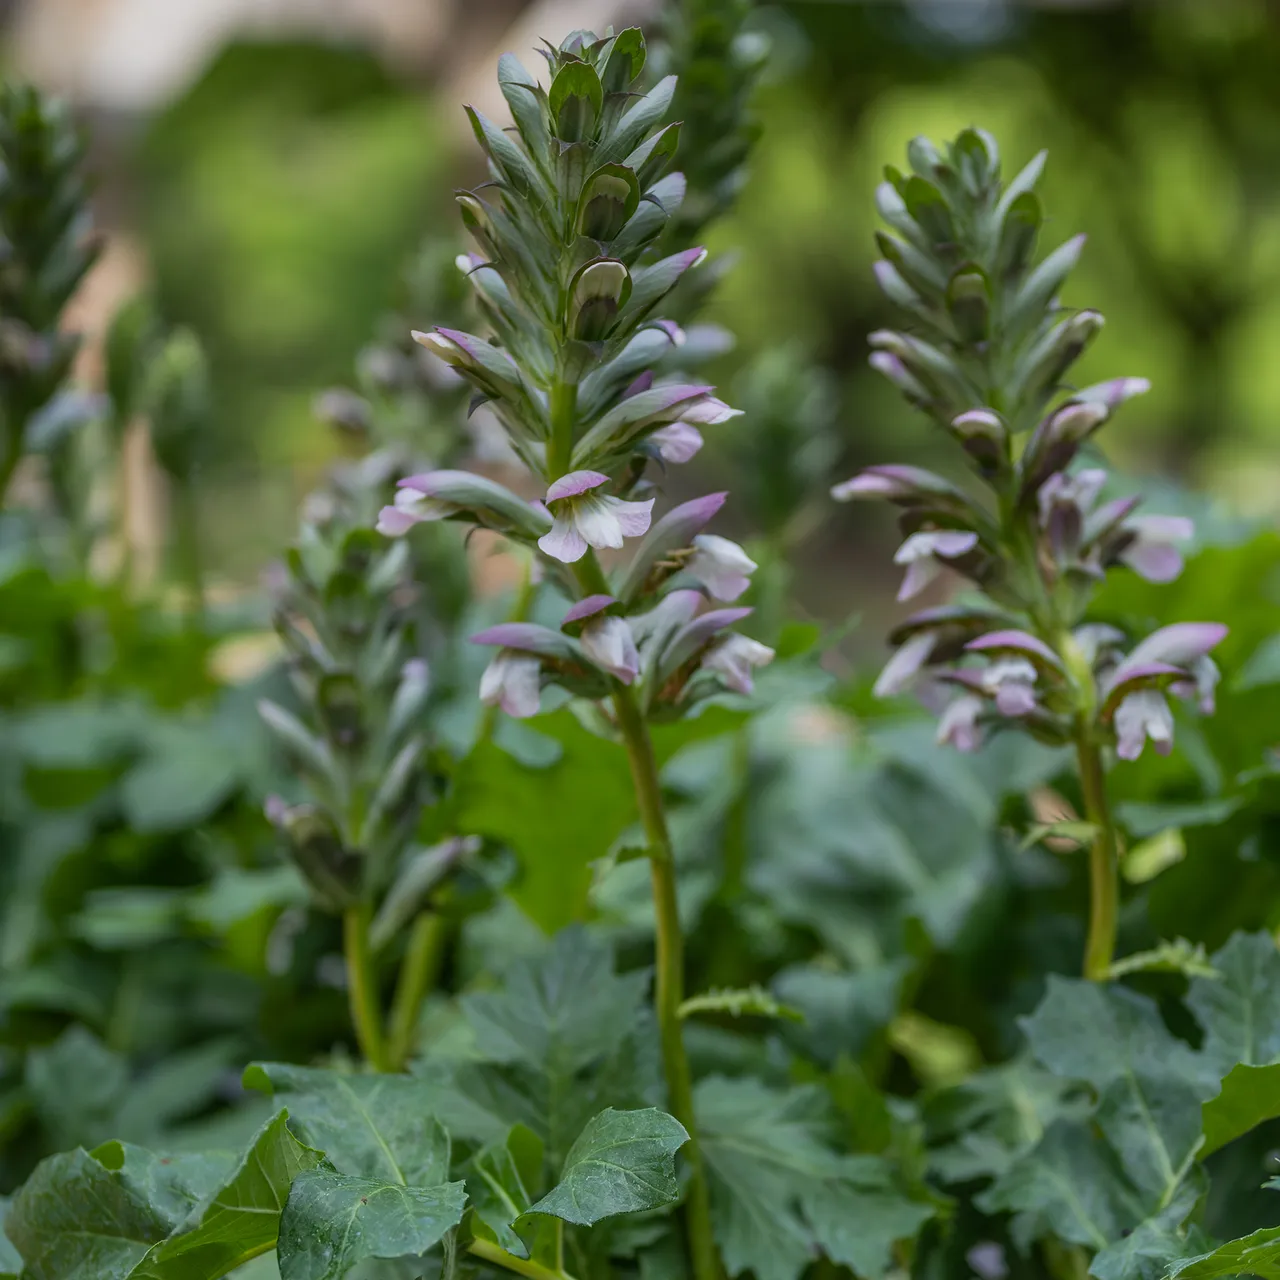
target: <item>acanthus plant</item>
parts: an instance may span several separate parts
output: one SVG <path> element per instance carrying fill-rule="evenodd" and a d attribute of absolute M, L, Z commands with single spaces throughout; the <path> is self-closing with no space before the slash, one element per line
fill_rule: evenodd
<path fill-rule="evenodd" d="M 1177 623 L 1138 639 L 1087 619 L 1088 603 L 1107 573 L 1123 565 L 1153 581 L 1172 580 L 1183 567 L 1177 546 L 1194 532 L 1186 518 L 1135 513 L 1140 497 L 1102 498 L 1107 472 L 1080 459 L 1093 436 L 1125 401 L 1149 388 L 1145 379 L 1126 376 L 1076 390 L 1069 387 L 1068 372 L 1104 324 L 1099 312 L 1065 307 L 1058 295 L 1082 251 L 1084 236 L 1073 237 L 1037 263 L 1033 254 L 1045 216 L 1035 189 L 1045 161 L 1043 152 L 1005 185 L 994 138 L 969 128 L 942 152 L 920 137 L 908 148 L 909 174 L 889 168 L 876 202 L 889 230 L 876 235 L 883 256 L 874 269 L 882 291 L 909 316 L 909 329 L 873 332 L 871 363 L 960 445 L 976 484 L 965 489 L 916 466 L 875 465 L 832 489 L 837 500 L 883 499 L 900 508 L 904 540 L 894 559 L 906 569 L 898 599 L 914 598 L 945 568 L 968 578 L 981 593 L 960 603 L 927 609 L 908 618 L 891 636 L 897 647 L 875 686 L 882 696 L 914 690 L 940 712 L 938 739 L 970 751 L 995 729 L 1018 729 L 1047 744 L 1074 745 L 1090 836 L 1090 922 L 1084 962 L 1085 976 L 1104 980 L 1112 970 L 1117 930 L 1119 840 L 1107 799 L 1104 757 L 1135 759 L 1148 741 L 1162 754 L 1172 748 L 1174 724 L 1168 693 L 1212 712 L 1218 671 L 1209 654 L 1227 632 L 1218 622 Z"/>
<path fill-rule="evenodd" d="M 553 685 L 596 706 L 600 729 L 626 746 L 650 860 L 657 929 L 655 1010 L 663 1053 L 669 1108 L 688 1134 L 686 1220 L 692 1268 L 699 1280 L 718 1275 L 707 1179 L 697 1141 L 691 1073 L 682 1038 L 683 959 L 673 858 L 648 723 L 688 715 L 704 698 L 727 689 L 750 692 L 753 670 L 773 657 L 769 648 L 731 630 L 750 610 L 724 607 L 743 593 L 754 565 L 735 543 L 703 532 L 725 499 L 722 493 L 681 504 L 654 523 L 649 463 L 685 459 L 701 443 L 701 430 L 736 416 L 707 385 L 655 378 L 654 366 L 685 339 L 678 325 L 655 315 L 661 300 L 707 256 L 696 246 L 654 261 L 650 253 L 686 191 L 682 174 L 666 172 L 679 138 L 679 124 L 663 124 L 676 84 L 669 76 L 641 97 L 629 90 L 644 65 L 644 41 L 635 29 L 602 39 L 578 32 L 548 54 L 550 85 L 545 91 L 510 54 L 500 62 L 499 78 L 517 126 L 514 138 L 471 110 L 474 130 L 491 163 L 492 183 L 459 195 L 462 217 L 481 251 L 470 259 L 470 275 L 491 339 L 440 328 L 418 340 L 467 378 L 505 430 L 541 492 L 532 502 L 471 473 L 441 471 L 410 478 L 378 522 L 384 532 L 401 535 L 421 521 L 457 518 L 487 527 L 539 551 L 556 584 L 572 602 L 557 630 L 531 623 L 504 623 L 474 638 L 498 650 L 481 683 L 481 699 L 521 718 L 538 712 L 544 686 Z M 628 540 L 640 540 L 628 565 L 607 575 L 595 552 L 621 549 Z"/>

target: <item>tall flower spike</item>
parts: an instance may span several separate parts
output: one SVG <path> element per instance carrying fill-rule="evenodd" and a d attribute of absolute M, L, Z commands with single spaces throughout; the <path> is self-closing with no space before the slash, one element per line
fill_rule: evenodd
<path fill-rule="evenodd" d="M 1121 378 L 1073 392 L 1067 382 L 1071 367 L 1103 327 L 1101 314 L 1063 306 L 1058 295 L 1083 249 L 1084 237 L 1070 239 L 1037 262 L 1034 251 L 1044 219 L 1036 187 L 1044 162 L 1043 153 L 1005 184 L 995 140 L 980 129 L 967 129 L 941 150 L 922 138 L 908 147 L 909 172 L 888 168 L 876 202 L 888 229 L 876 235 L 882 258 L 874 269 L 883 292 L 907 315 L 910 332 L 873 332 L 871 364 L 961 446 L 974 475 L 968 490 L 916 468 L 876 465 L 832 490 L 837 500 L 884 498 L 900 508 L 904 541 L 895 558 L 908 569 L 898 599 L 913 597 L 946 566 L 970 579 L 988 598 L 972 610 L 936 609 L 917 615 L 899 629 L 900 645 L 877 681 L 877 693 L 954 690 L 939 722 L 938 740 L 972 751 L 991 728 L 1016 727 L 1047 743 L 1076 745 L 1088 817 L 1100 832 L 1091 864 L 1095 892 L 1085 972 L 1104 977 L 1114 950 L 1117 842 L 1107 807 L 1100 752 L 1107 747 L 1132 760 L 1149 740 L 1160 753 L 1172 749 L 1174 725 L 1166 693 L 1190 697 L 1210 711 L 1217 671 L 1207 653 L 1226 632 L 1216 624 L 1182 624 L 1151 636 L 1123 657 L 1124 636 L 1084 621 L 1090 598 L 1108 572 L 1122 565 L 1157 583 L 1177 577 L 1192 524 L 1182 517 L 1134 515 L 1139 498 L 1103 499 L 1110 479 L 1102 468 L 1076 468 L 1079 453 L 1124 401 L 1148 389 L 1145 379 Z"/>
<path fill-rule="evenodd" d="M 693 456 L 702 445 L 702 431 L 738 416 L 708 385 L 672 376 L 663 359 L 687 340 L 681 327 L 656 315 L 665 298 L 706 259 L 706 250 L 686 243 L 663 255 L 660 244 L 686 193 L 684 177 L 666 171 L 676 150 L 680 125 L 664 121 L 676 84 L 667 76 L 642 95 L 632 89 L 646 60 L 643 37 L 634 29 L 599 38 L 580 31 L 546 53 L 551 79 L 544 87 L 510 54 L 499 62 L 499 81 L 516 126 L 512 133 L 468 108 L 476 138 L 488 157 L 491 181 L 457 199 L 479 253 L 459 259 L 485 327 L 484 337 L 446 327 L 415 334 L 417 341 L 470 385 L 531 473 L 527 488 L 544 497 L 533 503 L 490 481 L 450 470 L 409 477 L 377 528 L 396 537 L 429 520 L 456 519 L 484 525 L 540 553 L 557 586 L 575 602 L 557 631 L 527 623 L 500 625 L 472 639 L 499 649 L 482 678 L 481 699 L 518 717 L 536 714 L 547 685 L 596 704 L 590 723 L 606 724 L 625 744 L 652 864 L 660 972 L 654 990 L 671 1110 L 690 1133 L 686 1212 L 694 1280 L 715 1280 L 721 1272 L 712 1237 L 709 1192 L 697 1147 L 689 1071 L 679 1022 L 683 974 L 672 854 L 648 723 L 682 717 L 709 695 L 750 692 L 753 671 L 774 656 L 768 648 L 728 631 L 751 611 L 709 608 L 710 599 L 728 601 L 744 594 L 755 565 L 738 545 L 703 532 L 725 495 L 713 495 L 684 504 L 652 523 L 654 472 Z M 621 550 L 638 539 L 630 564 L 611 581 L 595 552 Z M 706 592 L 682 589 L 675 579 L 700 583 Z"/>

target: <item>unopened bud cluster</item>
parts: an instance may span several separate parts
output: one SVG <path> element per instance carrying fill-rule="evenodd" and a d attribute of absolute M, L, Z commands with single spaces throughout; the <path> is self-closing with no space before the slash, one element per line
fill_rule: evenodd
<path fill-rule="evenodd" d="M 666 359 L 686 338 L 679 326 L 656 315 L 664 298 L 706 255 L 700 247 L 659 258 L 655 248 L 686 194 L 684 177 L 668 170 L 681 126 L 664 122 L 676 84 L 669 76 L 643 95 L 632 90 L 646 60 L 642 34 L 633 28 L 601 39 L 580 31 L 546 54 L 551 78 L 546 89 L 511 55 L 500 60 L 499 81 L 516 126 L 508 133 L 471 108 L 470 121 L 490 164 L 491 182 L 457 198 L 477 250 L 458 263 L 472 286 L 488 337 L 442 327 L 414 337 L 463 376 L 504 429 L 515 452 L 528 468 L 538 496 L 530 501 L 488 478 L 446 469 L 407 478 L 377 523 L 381 533 L 400 536 L 422 521 L 457 519 L 488 527 L 541 553 L 574 604 L 558 630 L 522 623 L 495 628 L 475 638 L 500 650 L 484 678 L 482 697 L 517 716 L 536 713 L 541 688 L 551 682 L 579 696 L 602 700 L 619 684 L 634 686 L 647 713 L 678 715 L 706 693 L 751 687 L 750 670 L 773 655 L 764 646 L 724 632 L 749 611 L 709 607 L 739 597 L 754 566 L 739 546 L 702 531 L 725 498 L 719 494 L 683 505 L 655 523 L 649 467 L 687 461 L 702 445 L 701 429 L 736 416 L 707 386 L 664 375 Z M 609 580 L 593 554 L 643 538 L 632 562 Z"/>
<path fill-rule="evenodd" d="M 894 632 L 895 653 L 876 684 L 881 695 L 914 689 L 942 706 L 939 738 L 972 750 L 988 727 L 1013 724 L 1052 744 L 1080 737 L 1114 742 L 1121 757 L 1135 758 L 1149 739 L 1161 753 L 1172 747 L 1173 721 L 1165 691 L 1192 698 L 1211 712 L 1217 671 L 1208 654 L 1226 632 L 1217 623 L 1185 623 L 1163 629 L 1136 644 L 1116 629 L 1085 622 L 1086 607 L 1107 572 L 1123 564 L 1152 581 L 1170 581 L 1183 567 L 1177 546 L 1194 532 L 1186 518 L 1134 514 L 1140 498 L 1102 499 L 1107 472 L 1078 464 L 1081 450 L 1124 401 L 1149 389 L 1142 378 L 1121 378 L 1078 390 L 1069 388 L 1069 370 L 1104 324 L 1101 314 L 1062 306 L 1057 296 L 1083 247 L 1083 237 L 1072 238 L 1037 263 L 1034 252 L 1044 217 L 1036 187 L 1044 162 L 1043 152 L 1005 185 L 994 138 L 970 128 L 941 152 L 923 138 L 909 146 L 910 173 L 889 169 L 876 201 L 889 230 L 878 234 L 877 280 L 887 297 L 908 314 L 910 330 L 873 332 L 871 364 L 953 437 L 968 458 L 976 484 L 965 490 L 928 471 L 906 466 L 874 466 L 832 490 L 836 499 L 883 498 L 900 508 L 904 541 L 894 559 L 906 569 L 898 599 L 915 597 L 945 567 L 969 579 L 982 593 L 974 603 L 924 610 Z"/>
<path fill-rule="evenodd" d="M 288 653 L 288 667 L 304 717 L 266 699 L 258 705 L 261 716 L 307 784 L 310 801 L 292 805 L 273 797 L 266 809 L 321 906 L 339 912 L 359 901 L 391 903 L 406 896 L 395 887 L 409 880 L 420 897 L 434 889 L 474 843 L 458 840 L 431 850 L 415 850 L 412 842 L 423 804 L 432 800 L 427 738 L 422 726 L 432 686 L 427 664 L 419 652 L 412 567 L 406 543 L 388 543 L 366 527 L 367 505 L 356 485 L 384 491 L 394 472 L 395 457 L 386 452 L 372 455 L 346 479 L 346 490 L 335 487 L 316 496 L 275 585 L 275 627 Z M 376 926 L 377 942 L 388 940 L 402 922 L 400 909 L 395 920 Z"/>

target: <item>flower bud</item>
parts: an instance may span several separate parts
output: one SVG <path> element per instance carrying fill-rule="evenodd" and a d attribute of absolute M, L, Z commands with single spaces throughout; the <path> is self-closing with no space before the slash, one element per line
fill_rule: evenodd
<path fill-rule="evenodd" d="M 614 324 L 619 311 L 630 295 L 632 286 L 631 277 L 624 264 L 614 259 L 599 259 L 587 264 L 579 270 L 570 287 L 569 328 L 574 337 L 584 341 L 595 341 L 605 337 Z"/>

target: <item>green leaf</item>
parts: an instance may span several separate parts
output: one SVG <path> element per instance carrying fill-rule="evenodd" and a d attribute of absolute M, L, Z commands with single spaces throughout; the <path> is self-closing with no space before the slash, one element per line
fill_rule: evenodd
<path fill-rule="evenodd" d="M 382 1074 L 352 1074 L 329 1069 L 300 1067 L 281 1063 L 262 1063 L 249 1066 L 244 1075 L 244 1086 L 273 1094 L 289 1112 L 292 1126 L 342 1174 L 393 1183 L 432 1187 L 448 1177 L 449 1141 L 434 1115 L 433 1092 L 429 1082 L 410 1076 Z"/>
<path fill-rule="evenodd" d="M 1280 1062 L 1262 1066 L 1240 1063 L 1233 1067 L 1222 1081 L 1220 1092 L 1202 1105 L 1204 1142 L 1198 1154 L 1202 1159 L 1266 1121 L 1280 1116 Z"/>
<path fill-rule="evenodd" d="M 22 1259 L 5 1231 L 5 1225 L 11 1203 L 9 1197 L 0 1195 L 0 1277 L 16 1276 L 22 1269 Z"/>
<path fill-rule="evenodd" d="M 457 829 L 493 838 L 510 846 L 519 858 L 521 874 L 511 893 L 523 910 L 548 933 L 585 916 L 591 882 L 591 863 L 602 856 L 635 818 L 633 792 L 624 752 L 604 746 L 566 712 L 538 720 L 539 729 L 563 745 L 563 755 L 548 768 L 529 769 L 492 742 L 481 743 L 461 766 L 457 782 Z"/>
<path fill-rule="evenodd" d="M 550 1215 L 580 1226 L 590 1226 L 604 1218 L 620 1214 L 652 1210 L 677 1201 L 680 1193 L 674 1170 L 674 1154 L 690 1137 L 681 1124 L 668 1114 L 654 1108 L 622 1112 L 609 1107 L 589 1121 L 568 1153 L 558 1184 L 530 1208 L 529 1212 Z"/>
<path fill-rule="evenodd" d="M 467 995 L 460 1001 L 481 1063 L 463 1062 L 449 1073 L 454 1094 L 490 1117 L 487 1131 L 477 1135 L 484 1141 L 494 1140 L 515 1124 L 527 1124 L 547 1145 L 547 1161 L 553 1176 L 558 1175 L 570 1148 L 591 1116 L 610 1103 L 640 1105 L 657 1078 L 656 1049 L 645 997 L 650 977 L 643 971 L 614 976 L 609 946 L 578 928 L 561 932 L 540 958 L 512 966 L 500 991 Z M 473 1118 L 441 1102 L 440 1115 L 453 1132 L 463 1132 Z"/>
<path fill-rule="evenodd" d="M 425 1188 L 343 1175 L 322 1167 L 305 1172 L 294 1181 L 281 1220 L 278 1250 L 281 1280 L 341 1280 L 356 1263 L 372 1259 L 420 1258 L 441 1241 L 445 1234 L 460 1222 L 465 1206 L 465 1183 L 455 1182 Z"/>
<path fill-rule="evenodd" d="M 274 1247 L 281 1224 L 281 1213 L 293 1182 L 299 1175 L 315 1169 L 322 1162 L 322 1153 L 300 1143 L 287 1129 L 288 1112 L 282 1110 L 263 1127 L 239 1164 L 220 1186 L 191 1210 L 190 1215 L 174 1235 L 153 1247 L 136 1271 L 130 1273 L 130 1280 L 217 1280 L 236 1267 Z"/>
<path fill-rule="evenodd" d="M 1280 952 L 1268 933 L 1236 934 L 1211 958 L 1219 979 L 1192 981 L 1186 1001 L 1205 1031 L 1202 1054 L 1221 1076 L 1237 1063 L 1260 1065 L 1280 1060 Z"/>
<path fill-rule="evenodd" d="M 1084 1125 L 1057 1120 L 1034 1150 L 1017 1159 L 990 1189 L 976 1199 L 984 1213 L 1014 1213 L 1013 1238 L 1024 1251 L 1036 1240 L 1052 1235 L 1066 1242 L 1100 1250 L 1143 1218 L 1145 1210 L 1126 1183 L 1111 1150 Z"/>
<path fill-rule="evenodd" d="M 1264 640 L 1251 655 L 1240 669 L 1233 683 L 1233 689 L 1237 691 L 1246 691 L 1251 689 L 1280 683 L 1280 633 Z"/>
<path fill-rule="evenodd" d="M 817 1089 L 774 1090 L 755 1080 L 711 1077 L 700 1082 L 694 1098 L 702 1148 L 711 1186 L 713 1221 L 717 1241 L 730 1276 L 751 1269 L 759 1280 L 795 1280 L 811 1263 L 815 1249 L 871 1280 L 889 1271 L 894 1242 L 913 1237 L 934 1212 L 933 1205 L 912 1201 L 894 1186 L 887 1164 L 877 1156 L 841 1156 L 825 1145 L 826 1105 Z"/>
<path fill-rule="evenodd" d="M 467 1194 L 475 1215 L 472 1228 L 477 1236 L 491 1239 L 506 1251 L 520 1257 L 529 1257 L 529 1249 L 511 1225 L 528 1210 L 531 1200 L 531 1188 L 537 1188 L 544 1157 L 544 1148 L 540 1138 L 524 1125 L 514 1125 L 503 1140 L 485 1147 L 472 1158 L 467 1167 Z"/>
<path fill-rule="evenodd" d="M 1263 1280 L 1280 1280 L 1280 1227 L 1267 1227 L 1243 1238 L 1226 1243 L 1215 1250 L 1183 1262 L 1169 1273 L 1170 1280 L 1213 1280 L 1217 1277 L 1244 1275 L 1255 1276 Z"/>
<path fill-rule="evenodd" d="M 1168 1032 L 1153 1001 L 1124 989 L 1050 976 L 1047 992 L 1038 1009 L 1023 1023 L 1033 1055 L 1059 1076 L 1087 1081 L 1098 1093 L 1097 1121 L 1143 1203 L 1158 1207 L 1169 1203 L 1180 1180 L 1186 1175 L 1201 1136 L 1200 1103 L 1205 1095 L 1204 1069 L 1191 1049 Z"/>
<path fill-rule="evenodd" d="M 198 824 L 214 813 L 244 780 L 240 755 L 207 727 L 178 723 L 162 723 L 148 738 L 148 754 L 126 774 L 121 783 L 121 801 L 128 824 L 141 833 L 174 831 Z"/>
<path fill-rule="evenodd" d="M 147 1274 L 135 1268 L 153 1247 L 181 1225 L 234 1161 L 234 1155 L 201 1155 L 161 1158 L 138 1148 L 112 1142 L 90 1153 L 82 1148 L 43 1160 L 11 1203 L 5 1228 L 25 1265 L 24 1280 L 118 1280 Z"/>
<path fill-rule="evenodd" d="M 1093 1109 L 1092 1101 L 1081 1086 L 1061 1079 L 1026 1058 L 978 1072 L 962 1081 L 926 1096 L 923 1114 L 929 1146 L 929 1166 L 946 1182 L 957 1183 L 1004 1174 L 1017 1159 L 1031 1151 L 1057 1119 L 1087 1119 Z"/>

